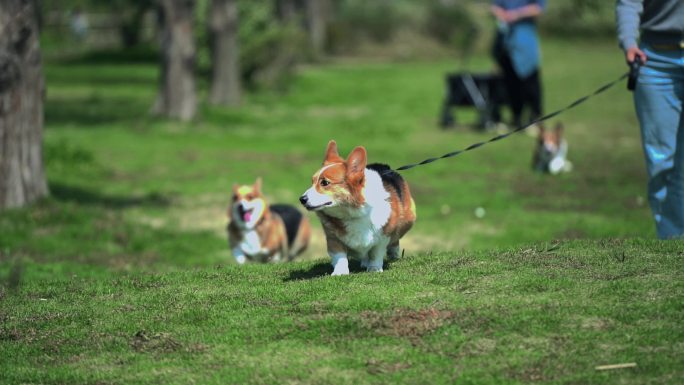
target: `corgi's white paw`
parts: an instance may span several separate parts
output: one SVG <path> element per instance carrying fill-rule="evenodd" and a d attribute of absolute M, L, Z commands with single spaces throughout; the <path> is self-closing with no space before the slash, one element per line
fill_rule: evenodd
<path fill-rule="evenodd" d="M 334 254 L 330 257 L 332 257 L 332 264 L 334 269 L 332 275 L 332 276 L 345 275 L 349 274 L 348 260 L 346 254 L 340 253 L 338 254 Z"/>
<path fill-rule="evenodd" d="M 383 272 L 383 270 L 382 266 L 368 266 L 367 268 L 367 272 Z"/>
<path fill-rule="evenodd" d="M 335 268 L 332 274 L 330 275 L 332 276 L 349 275 L 349 273 L 350 273 L 348 268 Z"/>

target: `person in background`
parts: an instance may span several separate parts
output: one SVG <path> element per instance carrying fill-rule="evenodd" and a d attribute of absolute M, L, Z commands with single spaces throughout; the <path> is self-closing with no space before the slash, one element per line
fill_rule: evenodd
<path fill-rule="evenodd" d="M 80 7 L 76 7 L 72 13 L 70 17 L 70 27 L 73 34 L 77 40 L 82 42 L 86 39 L 88 32 L 89 26 L 88 19 L 86 15 Z"/>
<path fill-rule="evenodd" d="M 513 124 L 517 128 L 523 124 L 522 117 L 523 108 L 527 105 L 531 108 L 529 122 L 534 121 L 542 115 L 542 90 L 540 78 L 540 52 L 535 19 L 542 14 L 545 6 L 545 0 L 494 0 L 491 6 L 491 11 L 496 19 L 498 28 L 493 51 L 495 59 L 501 68 L 504 76 L 513 116 Z"/>
<path fill-rule="evenodd" d="M 684 0 L 617 0 L 616 9 L 617 30 L 620 46 L 624 50 L 627 62 L 632 63 L 638 58 L 642 63 L 634 94 L 635 109 L 640 123 L 642 141 L 648 175 L 648 198 L 655 221 L 658 236 L 663 239 L 684 237 L 684 117 L 683 113 L 684 93 Z M 636 43 L 640 32 L 640 42 Z"/>

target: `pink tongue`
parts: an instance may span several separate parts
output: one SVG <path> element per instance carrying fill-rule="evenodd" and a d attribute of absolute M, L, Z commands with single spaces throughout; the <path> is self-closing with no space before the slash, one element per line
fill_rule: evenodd
<path fill-rule="evenodd" d="M 245 222 L 249 222 L 251 218 L 252 214 L 251 212 L 245 212 L 244 215 L 244 220 Z"/>

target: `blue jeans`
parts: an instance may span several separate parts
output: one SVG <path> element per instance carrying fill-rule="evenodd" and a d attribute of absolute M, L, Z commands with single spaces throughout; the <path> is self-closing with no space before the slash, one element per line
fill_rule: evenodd
<path fill-rule="evenodd" d="M 684 115 L 683 111 L 684 97 L 684 49 L 661 51 L 654 50 L 647 44 L 642 44 L 642 49 L 648 57 L 647 63 L 641 69 L 634 97 L 636 111 L 640 122 L 643 147 L 649 179 L 648 184 L 648 198 L 655 220 L 658 237 L 662 239 L 684 237 Z"/>

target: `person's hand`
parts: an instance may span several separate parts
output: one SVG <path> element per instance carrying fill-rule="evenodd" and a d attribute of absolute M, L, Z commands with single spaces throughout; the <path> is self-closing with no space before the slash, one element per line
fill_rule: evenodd
<path fill-rule="evenodd" d="M 520 13 L 514 10 L 510 10 L 508 11 L 504 11 L 503 15 L 502 16 L 502 20 L 509 24 L 513 24 L 514 23 L 520 19 Z"/>
<path fill-rule="evenodd" d="M 638 56 L 641 60 L 642 64 L 645 64 L 647 60 L 647 55 L 641 50 L 636 46 L 635 46 L 628 48 L 625 52 L 627 63 L 630 64 L 635 61 Z"/>
<path fill-rule="evenodd" d="M 497 6 L 492 6 L 491 9 L 492 14 L 494 15 L 496 19 L 502 22 L 506 22 L 506 17 L 507 11 L 504 10 L 504 9 Z"/>

